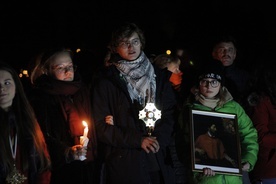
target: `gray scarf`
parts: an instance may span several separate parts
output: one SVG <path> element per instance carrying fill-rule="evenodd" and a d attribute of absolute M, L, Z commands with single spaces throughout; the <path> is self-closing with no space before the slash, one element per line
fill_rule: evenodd
<path fill-rule="evenodd" d="M 132 100 L 136 100 L 141 104 L 145 105 L 145 102 L 149 102 L 154 103 L 155 101 L 156 83 L 154 69 L 152 65 L 149 60 L 144 53 L 143 51 L 140 56 L 135 60 L 131 61 L 123 60 L 117 61 L 119 62 L 115 65 L 120 72 L 122 76 L 123 76 L 127 83 L 127 88 L 130 96 Z"/>

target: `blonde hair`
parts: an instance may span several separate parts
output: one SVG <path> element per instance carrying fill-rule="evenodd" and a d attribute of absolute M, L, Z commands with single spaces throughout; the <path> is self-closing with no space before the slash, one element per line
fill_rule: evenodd
<path fill-rule="evenodd" d="M 153 61 L 153 65 L 154 64 L 158 67 L 162 69 L 166 68 L 167 67 L 169 63 L 178 63 L 180 60 L 181 59 L 176 56 L 165 54 L 161 54 L 157 56 L 156 56 Z"/>
<path fill-rule="evenodd" d="M 56 57 L 56 56 L 61 54 L 63 53 L 67 53 L 69 54 L 71 58 L 73 58 L 73 54 L 71 50 L 69 49 L 63 48 L 60 48 L 56 49 L 52 49 L 48 51 L 44 52 L 37 57 L 35 63 L 35 65 L 32 71 L 31 70 L 30 80 L 32 84 L 34 84 L 36 79 L 40 76 L 44 74 L 46 74 L 47 75 L 50 70 L 50 67 L 52 62 Z"/>

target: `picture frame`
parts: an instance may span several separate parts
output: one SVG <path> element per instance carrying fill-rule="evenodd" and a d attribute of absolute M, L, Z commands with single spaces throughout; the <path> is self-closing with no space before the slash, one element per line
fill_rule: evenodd
<path fill-rule="evenodd" d="M 190 113 L 191 115 L 190 124 L 192 136 L 191 137 L 191 150 L 192 170 L 196 172 L 202 172 L 204 168 L 209 168 L 213 170 L 217 173 L 220 173 L 232 175 L 242 175 L 241 163 L 241 155 L 240 140 L 237 121 L 237 116 L 234 114 L 223 113 L 198 110 L 191 110 Z"/>

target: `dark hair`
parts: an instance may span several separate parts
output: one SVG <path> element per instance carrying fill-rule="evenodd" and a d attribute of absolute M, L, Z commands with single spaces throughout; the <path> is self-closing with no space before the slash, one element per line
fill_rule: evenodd
<path fill-rule="evenodd" d="M 258 63 L 254 65 L 253 73 L 253 77 L 251 80 L 251 91 L 255 92 L 258 96 L 262 94 L 268 95 L 272 103 L 272 104 L 276 105 L 276 64 L 274 55 L 275 51 L 266 51 L 265 55 L 263 54 Z M 257 98 L 253 100 L 257 100 L 255 103 L 259 100 Z"/>
<path fill-rule="evenodd" d="M 37 121 L 33 110 L 26 96 L 23 86 L 17 73 L 11 66 L 4 62 L 0 62 L 0 70 L 6 71 L 10 73 L 13 79 L 15 84 L 16 90 L 11 109 L 14 113 L 16 118 L 16 124 L 17 130 L 21 140 L 19 144 L 21 144 L 20 151 L 24 170 L 28 168 L 28 154 L 26 150 L 28 146 L 24 144 L 24 139 L 25 140 L 31 137 L 33 141 L 36 151 L 37 151 L 40 163 L 40 168 L 37 169 L 40 171 L 44 170 L 50 167 L 50 159 L 48 153 L 44 150 L 46 150 L 46 145 L 43 134 Z M 6 141 L 8 136 L 10 132 L 7 129 L 7 124 L 8 119 L 6 118 L 7 114 L 1 107 L 0 110 L 0 145 L 1 149 L 0 154 L 0 163 L 4 168 L 7 172 L 12 168 L 13 164 L 13 159 L 9 157 L 10 153 L 10 149 L 8 141 Z"/>
<path fill-rule="evenodd" d="M 125 22 L 117 27 L 112 33 L 111 41 L 110 42 L 109 47 L 112 52 L 115 52 L 116 48 L 119 44 L 121 42 L 126 38 L 128 38 L 132 36 L 132 34 L 136 32 L 138 35 L 142 46 L 141 47 L 142 51 L 144 49 L 145 45 L 145 37 L 143 31 L 134 23 Z"/>
<path fill-rule="evenodd" d="M 214 40 L 213 47 L 214 48 L 215 48 L 217 44 L 224 42 L 228 43 L 231 42 L 232 42 L 236 49 L 237 47 L 237 41 L 232 35 L 226 34 L 222 34 L 224 35 L 221 35 L 215 38 L 217 39 Z"/>

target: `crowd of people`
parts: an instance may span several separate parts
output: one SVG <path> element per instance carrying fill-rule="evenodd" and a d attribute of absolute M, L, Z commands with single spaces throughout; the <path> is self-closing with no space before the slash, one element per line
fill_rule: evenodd
<path fill-rule="evenodd" d="M 226 35 L 214 41 L 209 56 L 202 61 L 202 67 L 190 70 L 184 57 L 178 53 L 156 55 L 149 57 L 145 51 L 146 39 L 143 30 L 135 23 L 124 22 L 113 30 L 106 55 L 101 66 L 90 70 L 94 72 L 83 74 L 77 67 L 74 60 L 74 53 L 66 48 L 51 48 L 42 52 L 36 59 L 32 69 L 27 90 L 13 67 L 4 61 L 0 63 L 0 114 L 1 118 L 0 129 L 0 183 L 15 184 L 136 184 L 213 184 L 222 183 L 269 184 L 276 183 L 276 123 L 276 66 L 271 53 L 265 53 L 265 57 L 260 58 L 261 64 L 254 67 L 252 71 L 246 70 L 235 63 L 238 52 L 236 39 L 231 36 Z M 201 128 L 208 127 L 202 135 L 194 135 L 192 124 L 192 110 L 210 113 L 214 112 L 235 115 L 235 123 L 223 119 L 219 124 L 211 121 L 206 117 Z M 222 139 L 221 126 L 227 127 L 237 139 L 238 150 L 234 150 L 238 157 L 232 157 L 231 140 Z M 239 171 L 235 173 L 218 171 L 215 166 L 225 165 Z M 203 168 L 195 169 L 194 164 L 203 164 Z"/>

